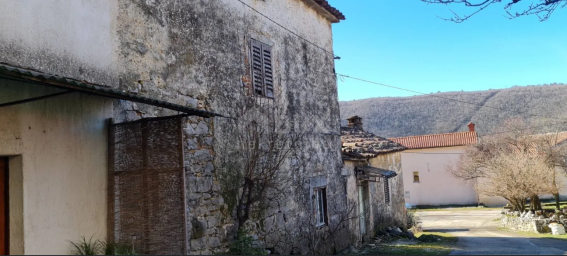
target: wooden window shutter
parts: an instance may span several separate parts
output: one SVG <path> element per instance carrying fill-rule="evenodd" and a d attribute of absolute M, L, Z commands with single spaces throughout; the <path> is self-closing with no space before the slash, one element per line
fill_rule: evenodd
<path fill-rule="evenodd" d="M 272 55 L 272 51 L 271 47 L 267 45 L 252 39 L 251 42 L 251 67 L 253 87 L 255 94 L 265 96 L 270 98 L 274 98 L 274 80 L 273 76 Z"/>
<path fill-rule="evenodd" d="M 272 58 L 272 54 L 271 47 L 267 45 L 262 45 L 262 50 L 264 78 L 264 83 L 265 87 L 264 92 L 265 92 L 264 96 L 271 98 L 275 97 L 274 96 L 274 80 L 273 75 Z"/>
<path fill-rule="evenodd" d="M 389 183 L 389 179 L 385 178 L 384 181 L 384 189 L 385 203 L 390 203 L 390 192 Z"/>
<path fill-rule="evenodd" d="M 264 85 L 263 70 L 262 45 L 261 43 L 255 40 L 251 40 L 251 65 L 252 77 L 253 87 L 254 93 L 260 95 L 264 95 Z"/>
<path fill-rule="evenodd" d="M 328 221 L 327 204 L 327 197 L 326 188 L 324 188 L 322 189 L 323 203 L 324 222 L 327 226 L 328 225 Z"/>

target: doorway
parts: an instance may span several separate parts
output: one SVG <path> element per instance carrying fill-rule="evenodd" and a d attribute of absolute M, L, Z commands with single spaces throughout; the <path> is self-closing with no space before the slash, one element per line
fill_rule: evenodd
<path fill-rule="evenodd" d="M 361 237 L 364 238 L 367 233 L 369 217 L 369 194 L 368 183 L 366 182 L 361 182 L 358 187 L 358 194 L 359 217 L 359 224 Z"/>
<path fill-rule="evenodd" d="M 8 204 L 9 200 L 9 192 L 8 183 L 9 179 L 8 165 L 8 158 L 0 157 L 0 251 L 4 256 L 9 254 L 9 210 Z"/>
<path fill-rule="evenodd" d="M 364 196 L 364 190 L 363 186 L 360 186 L 358 187 L 359 189 L 358 193 L 359 197 L 359 218 L 360 232 L 362 236 L 366 234 L 365 215 L 365 206 L 364 201 L 365 203 Z"/>

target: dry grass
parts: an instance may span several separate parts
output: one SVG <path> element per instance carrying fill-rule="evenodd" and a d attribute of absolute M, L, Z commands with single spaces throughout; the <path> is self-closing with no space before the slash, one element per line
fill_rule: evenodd
<path fill-rule="evenodd" d="M 373 248 L 368 247 L 358 253 L 352 253 L 356 255 L 448 255 L 455 249 L 455 245 L 458 240 L 458 238 L 446 233 L 430 232 L 424 232 L 416 235 L 418 239 L 417 241 L 404 240 L 400 240 L 389 243 L 380 244 Z M 423 242 L 425 241 L 433 241 L 431 242 Z"/>
<path fill-rule="evenodd" d="M 498 211 L 503 209 L 500 207 L 451 207 L 449 208 L 440 208 L 420 209 L 408 209 L 408 211 L 413 212 L 418 212 L 437 211 L 479 211 L 483 210 L 484 211 L 488 210 L 493 211 Z"/>

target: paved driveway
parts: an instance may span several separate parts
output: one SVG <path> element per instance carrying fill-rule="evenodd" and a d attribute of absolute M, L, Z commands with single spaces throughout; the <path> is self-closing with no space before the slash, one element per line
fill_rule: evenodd
<path fill-rule="evenodd" d="M 567 247 L 567 240 L 548 239 L 540 238 L 532 238 L 512 232 L 498 230 L 499 222 L 494 220 L 500 218 L 500 210 L 449 210 L 445 211 L 425 211 L 417 213 L 421 219 L 424 230 L 450 233 L 453 235 L 459 237 L 458 248 L 451 253 L 453 255 L 484 255 L 488 254 L 515 255 L 521 254 L 526 255 L 566 255 Z"/>

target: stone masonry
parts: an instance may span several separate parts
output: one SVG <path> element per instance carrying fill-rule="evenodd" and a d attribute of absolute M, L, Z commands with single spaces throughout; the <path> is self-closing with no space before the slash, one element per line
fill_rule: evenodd
<path fill-rule="evenodd" d="M 0 27 L 0 61 L 8 64 L 97 84 L 122 91 L 186 106 L 191 106 L 221 114 L 226 118 L 207 118 L 188 117 L 184 130 L 186 138 L 184 146 L 187 208 L 188 254 L 208 254 L 225 251 L 234 236 L 234 217 L 218 179 L 220 164 L 238 150 L 233 138 L 245 131 L 235 129 L 237 123 L 252 122 L 264 115 L 275 117 L 286 133 L 302 134 L 303 138 L 292 155 L 285 161 L 284 169 L 293 181 L 279 201 L 266 211 L 254 217 L 247 225 L 257 239 L 273 252 L 284 254 L 333 253 L 343 249 L 351 243 L 348 227 L 342 220 L 346 197 L 345 180 L 341 176 L 340 126 L 338 98 L 334 68 L 332 22 L 338 21 L 324 6 L 327 1 L 297 0 L 222 0 L 120 1 L 102 0 L 69 4 L 56 1 L 43 1 L 35 4 L 44 12 L 30 16 L 15 6 L 11 8 L 21 19 L 28 32 L 23 35 L 15 24 L 3 23 Z M 274 99 L 255 97 L 251 92 L 250 61 L 250 43 L 252 39 L 271 46 L 274 81 Z M 175 111 L 115 100 L 112 117 L 118 123 L 143 118 L 177 115 Z M 313 180 L 325 180 L 328 203 L 328 225 L 316 228 L 313 224 Z M 243 110 L 249 101 L 256 101 L 259 107 L 244 114 Z M 79 14 L 93 13 L 87 24 Z M 283 28 L 262 16 L 269 17 L 288 29 Z"/>

